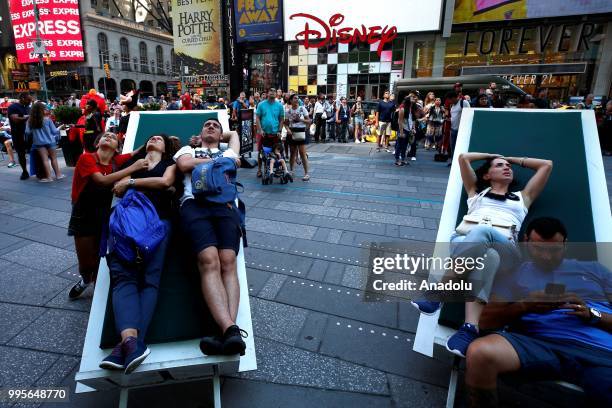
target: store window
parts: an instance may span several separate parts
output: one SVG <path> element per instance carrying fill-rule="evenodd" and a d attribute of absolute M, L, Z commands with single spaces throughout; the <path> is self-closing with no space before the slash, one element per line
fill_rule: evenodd
<path fill-rule="evenodd" d="M 104 64 L 108 64 L 110 59 L 109 58 L 108 39 L 105 33 L 99 33 L 97 38 L 98 42 L 99 58 L 99 64 L 100 68 L 104 68 Z"/>
<path fill-rule="evenodd" d="M 123 71 L 131 71 L 130 60 L 129 45 L 128 40 L 124 37 L 123 36 L 120 40 L 121 65 Z"/>
<path fill-rule="evenodd" d="M 282 53 L 274 53 L 259 54 L 251 54 L 250 59 L 250 77 L 249 88 L 251 95 L 255 92 L 263 92 L 270 88 L 278 88 L 281 82 Z M 293 70 L 296 71 L 297 67 Z"/>
<path fill-rule="evenodd" d="M 392 73 L 402 72 L 404 64 L 404 50 L 405 42 L 404 37 L 394 39 L 392 43 L 386 44 L 380 55 L 377 54 L 378 43 L 370 44 L 363 43 L 355 44 L 337 44 L 317 49 L 308 49 L 298 44 L 288 44 L 288 51 L 288 81 L 290 89 L 297 89 L 301 95 L 314 95 L 318 93 L 334 94 L 338 97 L 346 96 L 352 99 L 359 94 L 365 99 L 380 99 L 384 90 L 391 89 L 390 79 Z"/>
<path fill-rule="evenodd" d="M 412 76 L 413 78 L 424 77 L 431 77 L 433 74 L 434 43 L 435 41 L 431 40 L 429 41 L 415 41 L 413 51 L 413 59 Z"/>
<path fill-rule="evenodd" d="M 159 44 L 156 48 L 156 60 L 157 74 L 162 75 L 164 74 L 163 65 L 163 50 L 162 48 Z"/>
<path fill-rule="evenodd" d="M 147 50 L 147 46 L 145 42 L 140 42 L 139 48 L 140 56 L 140 71 L 144 73 L 149 73 L 148 63 Z"/>
<path fill-rule="evenodd" d="M 452 76 L 479 73 L 492 73 L 504 76 L 529 93 L 535 94 L 538 88 L 544 87 L 549 89 L 549 99 L 567 100 L 571 96 L 588 93 L 593 79 L 595 65 L 599 63 L 605 24 L 601 23 L 584 22 L 576 23 L 551 22 L 538 25 L 531 25 L 484 29 L 453 33 L 447 42 L 444 67 L 444 76 Z"/>

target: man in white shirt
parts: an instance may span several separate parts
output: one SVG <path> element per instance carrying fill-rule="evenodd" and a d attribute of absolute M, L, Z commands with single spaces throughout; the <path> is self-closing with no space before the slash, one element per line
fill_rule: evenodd
<path fill-rule="evenodd" d="M 316 129 L 314 134 L 315 142 L 318 143 L 320 139 L 325 141 L 325 125 L 327 117 L 323 118 L 324 113 L 326 108 L 326 104 L 325 95 L 322 93 L 320 93 L 317 101 L 314 106 L 314 117 Z"/>
<path fill-rule="evenodd" d="M 236 258 L 240 247 L 241 231 L 241 221 L 237 210 L 230 203 L 217 204 L 195 198 L 192 192 L 192 172 L 198 164 L 206 163 L 220 157 L 233 157 L 239 165 L 240 161 L 238 157 L 240 146 L 239 135 L 235 132 L 223 133 L 221 123 L 216 119 L 207 119 L 200 135 L 202 144 L 198 147 L 184 146 L 174 156 L 178 169 L 184 173 L 184 193 L 181 199 L 180 214 L 182 229 L 191 242 L 193 251 L 197 254 L 197 261 L 201 279 L 201 289 L 210 313 L 221 330 L 222 336 L 206 336 L 200 342 L 200 348 L 205 355 L 222 355 L 244 354 L 246 346 L 241 335 L 241 330 L 236 324 L 240 294 Z M 223 141 L 229 142 L 227 146 Z"/>

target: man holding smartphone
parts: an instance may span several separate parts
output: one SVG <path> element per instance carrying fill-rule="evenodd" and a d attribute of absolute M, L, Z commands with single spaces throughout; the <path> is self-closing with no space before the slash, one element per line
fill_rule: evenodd
<path fill-rule="evenodd" d="M 566 229 L 559 220 L 552 218 L 537 218 L 529 224 L 526 231 L 527 248 L 532 261 L 524 263 L 512 277 L 496 281 L 493 291 L 500 298 L 521 300 L 503 303 L 492 300 L 484 309 L 479 326 L 484 329 L 504 329 L 477 339 L 470 346 L 467 353 L 466 387 L 470 407 L 497 407 L 497 375 L 513 372 L 520 372 L 529 378 L 566 380 L 579 385 L 584 389 L 590 406 L 612 406 L 612 273 L 598 262 L 579 261 L 564 258 L 567 238 Z"/>

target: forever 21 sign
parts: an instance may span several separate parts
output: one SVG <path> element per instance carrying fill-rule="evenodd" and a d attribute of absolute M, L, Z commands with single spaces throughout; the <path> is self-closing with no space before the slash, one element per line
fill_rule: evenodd
<path fill-rule="evenodd" d="M 542 53 L 546 50 L 556 52 L 580 51 L 589 49 L 589 41 L 595 34 L 595 25 L 591 23 L 576 24 L 542 25 L 535 27 L 504 28 L 499 30 L 467 31 L 464 38 L 463 56 L 475 52 L 481 55 L 487 55 L 494 52 L 499 55 L 508 54 L 527 54 L 530 48 L 534 49 L 536 53 Z M 569 47 L 567 44 L 569 39 Z"/>

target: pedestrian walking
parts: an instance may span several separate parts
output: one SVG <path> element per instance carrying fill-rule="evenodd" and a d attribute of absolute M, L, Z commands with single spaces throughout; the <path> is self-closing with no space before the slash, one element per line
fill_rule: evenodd
<path fill-rule="evenodd" d="M 25 92 L 20 94 L 18 103 L 13 103 L 8 107 L 7 112 L 11 129 L 11 135 L 14 149 L 17 153 L 19 163 L 22 169 L 20 180 L 25 180 L 29 178 L 29 174 L 27 169 L 26 152 L 29 148 L 29 143 L 27 143 L 25 137 L 26 123 L 29 118 L 30 112 L 30 106 L 32 99 L 29 93 Z"/>
<path fill-rule="evenodd" d="M 324 142 L 326 137 L 325 132 L 326 132 L 325 127 L 327 116 L 325 109 L 326 100 L 324 94 L 320 93 L 317 100 L 314 105 L 313 109 L 315 125 L 316 126 L 314 135 L 315 143 L 319 143 L 320 140 Z"/>
<path fill-rule="evenodd" d="M 57 143 L 59 142 L 60 132 L 50 118 L 45 116 L 46 107 L 44 103 L 40 102 L 36 102 L 32 107 L 30 116 L 26 124 L 25 136 L 32 141 L 32 148 L 36 150 L 40 157 L 45 172 L 44 177 L 38 181 L 43 183 L 52 182 L 50 165 L 49 164 L 49 158 L 57 181 L 66 177 L 61 172 L 58 163 L 56 153 Z"/>
<path fill-rule="evenodd" d="M 338 134 L 337 137 L 339 143 L 347 143 L 348 131 L 348 126 L 350 118 L 350 110 L 347 105 L 347 100 L 344 96 L 340 98 L 340 103 L 337 108 L 335 114 L 336 121 Z"/>
<path fill-rule="evenodd" d="M 383 101 L 380 101 L 377 108 L 375 119 L 375 125 L 378 129 L 377 142 L 377 152 L 380 152 L 383 147 L 386 152 L 390 152 L 389 148 L 389 144 L 391 133 L 391 121 L 393 113 L 396 110 L 395 103 L 390 100 L 390 91 L 385 91 L 383 95 Z"/>
<path fill-rule="evenodd" d="M 299 106 L 298 95 L 292 95 L 290 105 L 287 109 L 285 115 L 287 123 L 289 127 L 290 147 L 290 169 L 293 174 L 295 166 L 299 154 L 304 171 L 303 181 L 310 181 L 308 156 L 306 150 L 306 146 L 308 142 L 305 132 L 311 121 L 307 109 L 303 106 Z"/>

